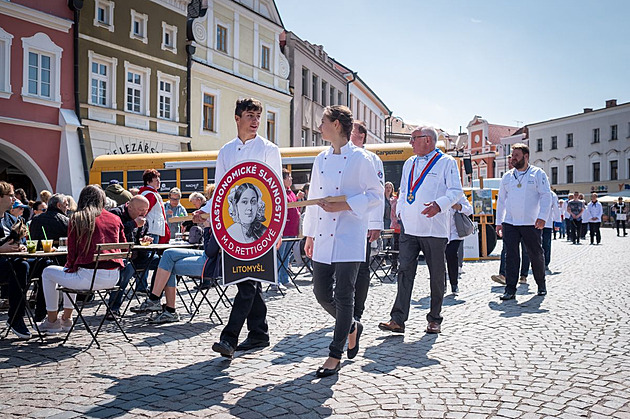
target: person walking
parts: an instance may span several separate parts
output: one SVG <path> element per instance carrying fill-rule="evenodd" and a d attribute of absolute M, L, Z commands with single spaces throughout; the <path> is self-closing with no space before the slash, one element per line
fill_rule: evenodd
<path fill-rule="evenodd" d="M 170 239 L 170 231 L 166 220 L 166 216 L 163 199 L 159 193 L 161 182 L 160 173 L 154 169 L 149 169 L 144 171 L 143 176 L 143 181 L 144 185 L 140 190 L 140 194 L 149 200 L 149 205 L 148 213 L 146 215 L 146 221 L 148 225 L 148 234 L 153 237 L 153 243 L 168 244 Z"/>
<path fill-rule="evenodd" d="M 263 298 L 262 285 L 259 281 L 248 280 L 237 283 L 238 292 L 235 297 L 228 322 L 221 333 L 219 341 L 213 344 L 212 350 L 227 358 L 232 358 L 235 350 L 247 350 L 269 346 L 268 324 L 266 318 L 267 308 Z M 263 109 L 262 102 L 251 98 L 237 100 L 235 110 L 235 119 L 237 130 L 237 137 L 223 146 L 218 153 L 215 172 L 215 179 L 218 183 L 227 172 L 240 163 L 251 161 L 263 162 L 272 168 L 279 179 L 282 175 L 282 165 L 279 147 L 257 134 Z M 193 213 L 193 223 L 204 223 L 202 215 L 212 213 L 212 199 L 201 208 Z M 246 321 L 249 330 L 248 337 L 241 344 L 237 345 L 240 332 Z"/>
<path fill-rule="evenodd" d="M 538 286 L 538 295 L 543 296 L 547 294 L 545 279 L 545 264 L 541 233 L 551 207 L 551 191 L 547 177 L 543 170 L 529 163 L 529 147 L 521 143 L 517 143 L 512 146 L 512 164 L 514 168 L 505 173 L 501 181 L 497 202 L 497 219 L 496 230 L 498 235 L 503 236 L 503 244 L 506 248 L 506 289 L 500 300 L 510 300 L 515 298 L 518 275 L 519 260 L 519 244 L 523 242 L 527 250 L 535 280 Z"/>
<path fill-rule="evenodd" d="M 427 320 L 426 333 L 440 333 L 442 320 L 441 310 L 444 296 L 446 268 L 444 257 L 449 235 L 449 209 L 464 196 L 456 161 L 450 156 L 442 153 L 436 148 L 437 140 L 437 131 L 431 127 L 419 127 L 412 132 L 410 141 L 415 155 L 411 157 L 404 163 L 400 185 L 400 196 L 396 208 L 401 224 L 399 263 L 398 288 L 394 304 L 390 314 L 390 320 L 379 324 L 380 330 L 404 333 L 406 322 L 409 316 L 411 298 L 420 252 L 424 254 L 430 275 L 431 302 Z"/>
<path fill-rule="evenodd" d="M 293 252 L 294 241 L 283 241 L 278 252 L 279 261 L 282 261 L 278 268 L 278 284 L 275 289 L 281 289 L 290 283 L 289 276 L 289 266 Z M 283 232 L 283 238 L 295 238 L 299 236 L 300 218 L 300 209 L 296 207 L 287 209 L 287 218 Z M 293 182 L 291 172 L 286 168 L 282 170 L 283 182 L 287 199 L 287 202 L 297 202 L 297 197 L 291 188 Z"/>
<path fill-rule="evenodd" d="M 591 193 L 591 201 L 587 206 L 585 213 L 585 218 L 589 224 L 590 238 L 590 243 L 591 245 L 595 244 L 595 240 L 598 245 L 601 243 L 601 234 L 600 229 L 603 212 L 602 204 L 598 201 L 598 197 L 597 193 Z"/>
<path fill-rule="evenodd" d="M 360 264 L 365 261 L 368 230 L 373 208 L 380 208 L 380 217 L 382 223 L 382 208 L 383 186 L 375 170 L 370 156 L 350 141 L 353 124 L 352 113 L 347 107 L 340 105 L 325 107 L 320 128 L 322 138 L 330 143 L 331 147 L 321 152 L 315 159 L 312 170 L 310 199 L 319 199 L 317 205 L 307 207 L 303 226 L 306 239 L 305 253 L 313 262 L 313 290 L 318 302 L 335 320 L 333 339 L 329 347 L 329 356 L 315 374 L 319 377 L 334 375 L 339 371 L 344 347 L 348 340 L 347 356 L 350 360 L 357 355 L 363 326 L 360 322 L 353 319 L 355 299 L 355 285 Z M 324 199 L 329 196 L 346 196 L 346 201 L 331 203 Z"/>
<path fill-rule="evenodd" d="M 448 272 L 448 276 L 451 286 L 451 290 L 453 294 L 457 294 L 459 291 L 458 287 L 459 271 L 459 250 L 463 242 L 464 238 L 459 236 L 455 223 L 455 214 L 460 213 L 469 216 L 472 214 L 473 210 L 472 206 L 465 195 L 459 201 L 449 208 L 449 219 L 450 223 L 449 232 L 449 241 L 445 250 L 446 261 Z"/>
<path fill-rule="evenodd" d="M 626 227 L 626 221 L 628 210 L 627 205 L 623 202 L 623 197 L 619 197 L 617 203 L 612 206 L 612 210 L 615 215 L 615 224 L 617 232 L 617 236 L 620 236 L 620 225 L 623 230 L 623 236 L 627 236 Z"/>
<path fill-rule="evenodd" d="M 580 244 L 580 240 L 582 231 L 582 216 L 586 208 L 582 200 L 579 199 L 579 193 L 575 192 L 572 199 L 567 204 L 568 209 L 568 213 L 570 214 L 571 238 L 573 244 Z"/>
<path fill-rule="evenodd" d="M 545 263 L 545 274 L 549 275 L 552 273 L 549 267 L 551 256 L 552 236 L 552 232 L 554 229 L 554 225 L 560 218 L 560 214 L 557 194 L 551 190 L 551 205 L 542 233 L 542 245 Z"/>

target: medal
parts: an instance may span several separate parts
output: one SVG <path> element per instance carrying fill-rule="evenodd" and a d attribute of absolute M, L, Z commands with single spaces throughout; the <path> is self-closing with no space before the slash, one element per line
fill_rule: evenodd
<path fill-rule="evenodd" d="M 517 188 L 521 188 L 522 186 L 520 182 L 518 185 L 517 183 Z"/>

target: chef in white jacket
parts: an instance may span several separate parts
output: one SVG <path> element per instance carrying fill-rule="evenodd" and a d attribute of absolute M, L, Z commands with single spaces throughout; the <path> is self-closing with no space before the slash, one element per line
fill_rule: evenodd
<path fill-rule="evenodd" d="M 315 296 L 322 307 L 336 319 L 333 339 L 329 347 L 329 357 L 316 373 L 319 378 L 335 374 L 339 371 L 344 345 L 348 340 L 348 358 L 354 358 L 359 350 L 359 339 L 364 327 L 353 319 L 355 283 L 360 263 L 365 259 L 368 227 L 368 214 L 370 209 L 380 204 L 384 189 L 368 156 L 349 141 L 353 120 L 351 111 L 345 106 L 336 105 L 325 108 L 320 129 L 323 139 L 331 143 L 331 147 L 318 155 L 314 162 L 310 181 L 309 199 L 319 199 L 318 205 L 309 206 L 306 211 L 303 226 L 303 230 L 306 237 L 305 252 L 313 261 L 313 283 Z M 329 202 L 323 199 L 330 196 L 346 196 L 345 202 Z"/>
<path fill-rule="evenodd" d="M 590 244 L 593 245 L 596 238 L 596 243 L 599 245 L 601 241 L 601 235 L 600 231 L 601 221 L 603 213 L 603 209 L 602 204 L 598 201 L 598 197 L 597 193 L 591 193 L 591 201 L 587 206 L 583 219 L 589 223 L 590 239 Z"/>
<path fill-rule="evenodd" d="M 552 236 L 555 222 L 559 222 L 561 220 L 560 209 L 557 194 L 551 190 L 551 207 L 542 232 L 542 245 L 545 263 L 545 274 L 549 275 L 552 273 L 549 268 L 551 254 Z"/>

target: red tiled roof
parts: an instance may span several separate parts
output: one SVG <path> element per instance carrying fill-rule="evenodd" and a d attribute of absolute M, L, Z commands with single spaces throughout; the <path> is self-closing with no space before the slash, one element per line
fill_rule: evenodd
<path fill-rule="evenodd" d="M 500 138 L 507 137 L 512 135 L 519 129 L 518 127 L 506 126 L 500 125 L 488 124 L 488 141 L 493 144 L 500 144 Z"/>

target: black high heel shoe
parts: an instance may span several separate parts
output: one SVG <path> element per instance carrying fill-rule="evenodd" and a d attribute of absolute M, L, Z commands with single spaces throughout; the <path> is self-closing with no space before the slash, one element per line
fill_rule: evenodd
<path fill-rule="evenodd" d="M 352 348 L 348 348 L 347 351 L 347 355 L 348 359 L 352 359 L 355 358 L 358 353 L 359 349 L 359 342 L 363 329 L 363 325 L 359 322 L 357 321 L 355 326 L 357 331 L 356 338 L 356 342 L 354 347 Z"/>
<path fill-rule="evenodd" d="M 341 363 L 340 359 L 337 364 L 334 368 L 330 369 L 322 367 L 318 368 L 316 372 L 316 376 L 320 378 L 331 376 L 337 374 L 340 369 Z"/>

